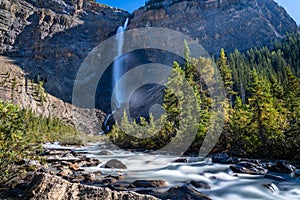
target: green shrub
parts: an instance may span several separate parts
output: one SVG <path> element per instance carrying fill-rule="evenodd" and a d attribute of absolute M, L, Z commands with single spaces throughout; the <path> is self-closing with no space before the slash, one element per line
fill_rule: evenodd
<path fill-rule="evenodd" d="M 4 183 L 13 178 L 19 176 L 18 171 L 24 167 L 15 163 L 25 163 L 19 161 L 38 159 L 38 154 L 42 149 L 41 143 L 58 141 L 63 145 L 81 145 L 88 141 L 96 142 L 99 138 L 95 136 L 88 136 L 85 134 L 77 131 L 75 127 L 67 124 L 59 118 L 53 118 L 41 116 L 37 116 L 34 112 L 24 109 L 18 107 L 9 102 L 5 102 L 0 99 L 0 173 L 0 183 Z"/>
<path fill-rule="evenodd" d="M 0 169 L 0 176 L 1 182 L 5 182 L 17 174 L 14 173 L 15 169 L 14 163 L 18 162 L 25 159 L 30 159 L 35 156 L 31 153 L 35 150 L 36 145 L 32 145 L 36 142 L 37 137 L 30 132 L 27 131 L 27 121 L 29 116 L 29 112 L 21 109 L 13 104 L 6 102 L 0 101 Z"/>

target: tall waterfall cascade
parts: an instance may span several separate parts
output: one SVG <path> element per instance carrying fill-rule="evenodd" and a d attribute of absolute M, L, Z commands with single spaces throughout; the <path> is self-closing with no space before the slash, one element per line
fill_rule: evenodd
<path fill-rule="evenodd" d="M 123 26 L 118 27 L 117 32 L 116 38 L 117 48 L 117 53 L 116 58 L 113 65 L 113 87 L 115 87 L 118 81 L 121 77 L 124 72 L 124 60 L 127 58 L 120 59 L 120 55 L 121 57 L 123 52 L 124 36 L 124 32 L 126 31 L 129 20 L 128 18 L 127 18 Z M 117 90 L 115 92 L 115 96 L 111 99 L 114 101 L 116 108 L 120 108 L 125 98 L 124 90 L 123 90 L 122 86 Z"/>

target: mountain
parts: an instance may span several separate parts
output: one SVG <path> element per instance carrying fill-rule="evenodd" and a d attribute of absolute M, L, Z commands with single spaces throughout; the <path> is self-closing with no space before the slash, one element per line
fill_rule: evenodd
<path fill-rule="evenodd" d="M 231 52 L 236 48 L 243 51 L 253 47 L 265 45 L 269 46 L 274 39 L 283 39 L 286 33 L 297 31 L 297 25 L 284 9 L 272 0 L 192 0 L 186 1 L 176 0 L 152 0 L 144 7 L 136 11 L 131 15 L 126 11 L 95 3 L 89 0 L 0 0 L 0 53 L 9 57 L 26 72 L 27 77 L 37 82 L 43 81 L 46 92 L 67 102 L 71 102 L 72 90 L 79 67 L 90 51 L 103 41 L 116 33 L 117 28 L 125 22 L 126 18 L 130 18 L 129 29 L 148 26 L 155 27 L 163 27 L 179 31 L 190 36 L 200 42 L 210 54 L 217 54 L 222 47 Z M 97 104 L 104 111 L 108 112 L 110 107 L 111 83 L 111 76 L 109 72 L 103 79 L 103 86 L 98 89 Z M 152 53 L 139 53 L 140 57 L 135 63 L 142 63 Z"/>
<path fill-rule="evenodd" d="M 146 26 L 157 27 L 164 27 L 173 29 L 182 32 L 199 41 L 209 53 L 214 54 L 219 52 L 220 48 L 224 48 L 228 51 L 232 51 L 236 48 L 241 51 L 245 51 L 252 47 L 258 47 L 269 44 L 276 39 L 283 38 L 287 32 L 292 32 L 297 30 L 297 26 L 293 19 L 289 16 L 285 10 L 272 0 L 195 0 L 191 1 L 171 0 L 160 1 L 152 0 L 147 6 L 133 13 L 134 17 L 131 21 L 130 27 L 134 28 Z"/>

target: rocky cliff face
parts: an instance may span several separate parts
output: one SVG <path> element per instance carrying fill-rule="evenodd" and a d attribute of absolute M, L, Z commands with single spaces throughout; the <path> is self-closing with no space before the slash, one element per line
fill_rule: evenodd
<path fill-rule="evenodd" d="M 129 15 L 129 13 L 121 10 L 94 3 L 87 0 L 78 0 L 74 1 L 68 0 L 51 0 L 47 1 L 31 0 L 0 0 L 0 53 L 5 54 L 13 58 L 18 57 L 18 63 L 22 69 L 26 71 L 31 79 L 36 80 L 38 76 L 44 83 L 47 92 L 66 101 L 71 102 L 72 89 L 77 72 L 81 64 L 90 51 L 101 42 L 114 34 L 118 26 L 122 24 Z"/>
<path fill-rule="evenodd" d="M 270 41 L 281 38 L 288 32 L 296 31 L 296 24 L 287 13 L 272 0 L 197 0 L 179 1 L 169 0 L 161 1 L 161 5 L 152 7 L 149 5 L 135 12 L 131 16 L 128 12 L 94 3 L 88 0 L 0 0 L 0 53 L 8 56 L 16 62 L 28 75 L 33 80 L 39 79 L 43 81 L 47 93 L 51 94 L 67 102 L 71 102 L 72 90 L 78 69 L 85 58 L 92 49 L 106 39 L 115 34 L 117 27 L 123 24 L 126 18 L 130 18 L 129 29 L 148 26 L 155 27 L 164 27 L 177 30 L 188 35 L 197 40 L 212 54 L 219 52 L 220 48 L 225 48 L 228 52 L 237 48 L 242 51 L 254 46 L 268 45 Z M 104 105 L 103 109 L 110 107 L 111 83 L 111 76 L 108 72 L 103 79 L 103 87 L 98 90 L 97 105 Z"/>
<path fill-rule="evenodd" d="M 257 47 L 270 44 L 270 42 L 283 37 L 288 32 L 297 30 L 296 24 L 286 12 L 285 10 L 272 0 L 215 0 L 181 1 L 173 4 L 174 0 L 167 0 L 157 4 L 150 5 L 133 13 L 134 17 L 131 20 L 130 28 L 149 26 L 154 27 L 164 27 L 176 30 L 186 34 L 199 41 L 205 48 L 209 52 L 213 54 L 218 52 L 220 48 L 224 48 L 228 51 L 232 51 L 236 48 L 242 51 L 244 51 L 252 47 Z"/>

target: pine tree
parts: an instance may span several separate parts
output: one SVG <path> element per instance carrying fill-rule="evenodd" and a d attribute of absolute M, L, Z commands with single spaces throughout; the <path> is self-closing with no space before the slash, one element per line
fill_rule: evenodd
<path fill-rule="evenodd" d="M 259 143 L 259 139 L 256 134 L 252 134 L 249 125 L 251 122 L 252 114 L 249 109 L 249 106 L 245 105 L 240 97 L 237 97 L 235 101 L 234 108 L 232 115 L 230 117 L 230 136 L 229 140 L 230 146 L 231 151 L 236 152 L 250 152 L 254 150 L 253 146 L 258 144 Z"/>
<path fill-rule="evenodd" d="M 224 86 L 227 93 L 228 93 L 227 96 L 229 100 L 231 106 L 232 104 L 232 97 L 235 93 L 236 94 L 233 90 L 233 89 L 232 70 L 230 68 L 228 64 L 227 58 L 225 54 L 225 50 L 223 49 L 221 49 L 220 53 L 220 57 L 218 61 L 218 68 L 219 66 L 220 73 L 222 77 L 224 82 Z"/>
<path fill-rule="evenodd" d="M 285 70 L 286 75 L 287 79 L 285 94 L 285 103 L 286 107 L 288 110 L 288 117 L 290 125 L 290 129 L 293 130 L 299 130 L 300 128 L 300 86 L 299 88 L 300 83 L 299 78 L 295 76 L 292 72 L 290 68 L 286 67 Z"/>
<path fill-rule="evenodd" d="M 250 109 L 252 116 L 251 122 L 249 125 L 253 134 L 257 134 L 258 138 L 260 140 L 258 144 L 259 152 L 261 156 L 270 156 L 271 154 L 272 145 L 276 140 L 277 138 L 282 137 L 283 132 L 286 127 L 286 120 L 284 116 L 281 116 L 277 108 L 276 110 L 274 99 L 270 91 L 270 84 L 267 79 L 263 77 L 258 75 L 255 69 L 252 72 L 251 84 L 249 89 L 251 95 L 249 99 L 248 98 Z"/>

